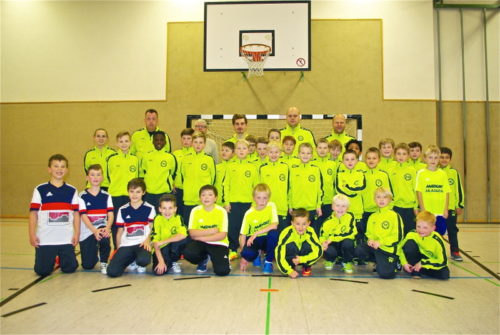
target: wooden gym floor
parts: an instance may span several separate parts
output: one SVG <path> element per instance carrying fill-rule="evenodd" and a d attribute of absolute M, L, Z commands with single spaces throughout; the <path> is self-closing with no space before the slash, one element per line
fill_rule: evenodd
<path fill-rule="evenodd" d="M 499 294 L 499 240 L 500 224 L 460 224 L 459 241 L 467 256 L 462 263 L 450 261 L 451 279 L 445 282 L 429 279 L 414 280 L 401 273 L 395 280 L 380 280 L 373 275 L 371 265 L 356 267 L 353 275 L 344 275 L 337 267 L 332 271 L 325 271 L 321 262 L 313 267 L 313 277 L 294 280 L 282 277 L 256 277 L 261 272 L 251 267 L 246 274 L 234 269 L 229 277 L 219 278 L 210 275 L 211 266 L 204 279 L 180 280 L 173 279 L 197 276 L 194 266 L 182 261 L 182 275 L 156 277 L 149 272 L 145 274 L 129 273 L 117 279 L 109 279 L 98 271 L 84 271 L 79 268 L 75 274 L 66 275 L 58 272 L 36 283 L 37 277 L 33 271 L 34 251 L 28 243 L 27 219 L 1 219 L 0 223 L 1 233 L 1 334 L 242 334 L 496 334 L 500 333 Z M 97 293 L 92 290 L 127 285 Z M 237 269 L 237 262 L 233 262 L 233 268 Z M 424 291 L 435 295 L 413 291 Z"/>

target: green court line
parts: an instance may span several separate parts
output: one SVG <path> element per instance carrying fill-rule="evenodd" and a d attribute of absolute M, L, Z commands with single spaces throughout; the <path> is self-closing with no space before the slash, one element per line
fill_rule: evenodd
<path fill-rule="evenodd" d="M 267 305 L 266 322 L 266 326 L 265 333 L 266 335 L 270 334 L 270 317 L 271 295 L 271 291 L 267 292 Z M 271 288 L 272 277 L 269 277 L 268 280 L 268 289 L 272 289 Z"/>
<path fill-rule="evenodd" d="M 482 276 L 457 264 L 456 262 L 451 262 L 451 264 L 473 275 L 477 277 L 482 277 Z M 497 283 L 489 279 L 485 278 L 482 278 L 486 281 L 498 287 L 500 287 L 500 284 Z"/>

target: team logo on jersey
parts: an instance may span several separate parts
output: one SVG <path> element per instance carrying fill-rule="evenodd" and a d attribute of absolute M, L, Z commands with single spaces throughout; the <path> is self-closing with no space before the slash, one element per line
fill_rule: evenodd
<path fill-rule="evenodd" d="M 412 179 L 411 174 L 408 173 L 404 175 L 404 178 L 406 181 L 410 181 Z"/>
<path fill-rule="evenodd" d="M 383 221 L 381 225 L 383 229 L 388 229 L 390 224 L 389 223 L 388 221 Z"/>
<path fill-rule="evenodd" d="M 299 134 L 298 139 L 299 141 L 303 141 L 304 139 L 304 137 L 300 135 Z"/>
<path fill-rule="evenodd" d="M 342 226 L 341 228 L 341 232 L 344 233 L 346 231 L 347 227 L 346 226 Z"/>
<path fill-rule="evenodd" d="M 47 225 L 52 225 L 69 224 L 69 220 L 70 216 L 68 212 L 49 212 L 48 221 Z"/>
<path fill-rule="evenodd" d="M 280 174 L 279 177 L 280 182 L 281 181 L 285 181 L 286 179 L 286 178 L 285 174 Z"/>
<path fill-rule="evenodd" d="M 91 204 L 92 203 L 88 202 L 87 201 L 86 206 L 91 206 Z"/>
<path fill-rule="evenodd" d="M 176 227 L 172 227 L 170 231 L 172 235 L 176 235 L 177 233 L 177 228 Z"/>
<path fill-rule="evenodd" d="M 54 195 L 49 191 L 46 195 L 47 197 L 52 196 Z"/>
<path fill-rule="evenodd" d="M 136 172 L 136 166 L 133 166 L 133 165 L 129 167 L 130 172 Z"/>
<path fill-rule="evenodd" d="M 160 165 L 162 166 L 160 167 L 166 167 L 167 166 L 167 162 L 164 160 L 162 160 Z"/>
<path fill-rule="evenodd" d="M 378 179 L 376 179 L 375 182 L 376 186 L 380 187 L 381 185 L 382 187 L 382 180 Z"/>
<path fill-rule="evenodd" d="M 431 251 L 426 250 L 425 253 L 429 258 L 433 258 L 434 256 L 433 252 Z"/>
<path fill-rule="evenodd" d="M 127 237 L 131 238 L 136 237 L 143 236 L 145 235 L 144 228 L 143 226 L 131 226 L 126 228 L 127 230 Z"/>
<path fill-rule="evenodd" d="M 247 176 L 247 178 L 251 177 L 251 172 L 248 170 L 246 170 L 244 174 L 246 178 Z"/>
<path fill-rule="evenodd" d="M 355 186 L 358 186 L 359 185 L 359 181 L 357 179 L 354 183 Z"/>
<path fill-rule="evenodd" d="M 201 170 L 205 170 L 203 171 L 207 170 L 208 167 L 207 164 L 203 163 L 201 166 Z"/>
<path fill-rule="evenodd" d="M 451 178 L 448 179 L 450 187 L 452 185 L 454 185 L 454 180 Z"/>
<path fill-rule="evenodd" d="M 314 175 L 309 175 L 308 180 L 311 182 L 315 182 L 316 179 Z"/>
<path fill-rule="evenodd" d="M 331 168 L 327 169 L 327 174 L 331 176 L 332 174 L 333 176 L 333 169 L 329 169 Z"/>
<path fill-rule="evenodd" d="M 132 216 L 128 215 L 124 218 L 129 219 L 131 219 L 131 217 Z"/>

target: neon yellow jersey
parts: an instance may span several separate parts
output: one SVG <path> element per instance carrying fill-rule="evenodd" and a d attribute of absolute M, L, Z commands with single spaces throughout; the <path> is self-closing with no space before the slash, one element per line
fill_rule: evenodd
<path fill-rule="evenodd" d="M 218 205 L 222 206 L 224 202 L 223 201 L 224 197 L 223 190 L 223 182 L 225 178 L 226 172 L 227 167 L 229 163 L 229 161 L 222 161 L 216 165 L 216 178 L 214 186 L 215 186 L 218 192 L 217 203 Z"/>
<path fill-rule="evenodd" d="M 400 215 L 387 207 L 380 208 L 369 217 L 367 224 L 366 236 L 368 239 L 380 242 L 380 249 L 381 249 L 390 253 L 396 254 L 400 243 L 403 238 L 403 223 Z"/>
<path fill-rule="evenodd" d="M 199 191 L 202 186 L 207 185 L 213 185 L 215 182 L 215 176 L 216 172 L 215 163 L 212 157 L 203 152 L 185 156 L 182 161 L 181 170 L 182 183 L 184 192 L 183 193 L 183 200 L 185 205 L 191 206 L 199 204 Z"/>
<path fill-rule="evenodd" d="M 148 153 L 143 158 L 141 166 L 144 176 L 144 180 L 146 184 L 148 193 L 155 194 L 170 193 L 173 189 L 174 179 L 178 169 L 176 157 L 163 149 L 161 150 L 155 150 Z"/>
<path fill-rule="evenodd" d="M 112 155 L 116 153 L 116 151 L 108 146 L 105 146 L 101 149 L 95 147 L 87 151 L 84 157 L 84 170 L 87 175 L 88 169 L 91 165 L 97 164 L 101 165 L 102 169 L 103 180 L 100 187 L 109 187 L 109 180 L 107 174 L 107 159 Z M 87 182 L 86 187 L 89 188 L 91 183 Z"/>
<path fill-rule="evenodd" d="M 176 188 L 183 189 L 181 173 L 182 159 L 183 161 L 184 157 L 190 155 L 195 154 L 193 147 L 184 147 L 184 148 L 174 151 L 173 155 L 174 155 L 177 161 L 178 166 L 176 176 L 174 180 L 174 184 Z"/>
<path fill-rule="evenodd" d="M 405 208 L 417 208 L 418 204 L 416 196 L 415 183 L 416 185 L 416 172 L 413 166 L 406 162 L 407 163 L 396 163 L 391 170 L 389 174 L 391 183 L 393 190 L 393 196 L 394 206 Z"/>
<path fill-rule="evenodd" d="M 246 137 L 250 135 L 248 133 L 244 133 L 241 138 L 237 135 L 239 134 L 234 133 L 232 137 L 226 140 L 225 142 L 231 142 L 235 144 L 236 144 L 237 141 L 241 139 L 244 140 L 245 140 Z"/>
<path fill-rule="evenodd" d="M 124 196 L 128 195 L 127 185 L 130 180 L 139 177 L 139 159 L 134 155 L 129 153 L 125 154 L 120 151 L 109 157 L 107 162 L 108 168 L 108 178 L 110 181 L 108 192 L 112 197 Z"/>
<path fill-rule="evenodd" d="M 442 168 L 443 171 L 445 171 L 448 177 L 449 187 L 450 185 L 449 208 L 450 210 L 454 210 L 457 208 L 464 208 L 464 192 L 463 187 L 460 176 L 457 170 L 448 165 L 448 166 Z"/>
<path fill-rule="evenodd" d="M 300 144 L 305 143 L 310 143 L 313 148 L 313 152 L 315 152 L 316 144 L 312 132 L 308 129 L 301 127 L 299 123 L 297 126 L 293 128 L 288 125 L 284 128 L 280 129 L 281 137 L 282 142 L 285 136 L 292 136 L 296 139 L 296 144 L 294 150 L 293 155 L 297 155 Z"/>
<path fill-rule="evenodd" d="M 434 231 L 428 236 L 422 237 L 416 232 L 412 231 L 407 234 L 404 240 L 400 243 L 400 247 L 398 250 L 398 255 L 402 265 L 409 264 L 402 249 L 404 245 L 407 241 L 412 240 L 418 245 L 419 251 L 423 256 L 421 260 L 421 264 L 423 268 L 437 270 L 441 269 L 447 266 L 447 260 L 445 244 L 440 234 Z"/>
<path fill-rule="evenodd" d="M 332 132 L 326 139 L 329 143 L 330 142 L 334 140 L 338 140 L 342 145 L 341 150 L 341 154 L 340 152 L 339 157 L 342 157 L 342 155 L 345 151 L 345 145 L 351 140 L 356 139 L 350 135 L 349 135 L 344 131 L 343 133 L 339 134 L 338 134 L 333 131 Z"/>
<path fill-rule="evenodd" d="M 232 202 L 250 203 L 253 201 L 252 194 L 253 188 L 258 182 L 258 171 L 256 166 L 247 160 L 242 160 L 238 159 L 229 164 L 226 169 L 226 175 L 223 184 L 223 193 L 224 197 L 223 201 L 225 205 Z"/>
<path fill-rule="evenodd" d="M 131 139 L 132 144 L 130 150 L 131 153 L 134 154 L 141 160 L 146 153 L 155 150 L 154 146 L 152 142 L 152 136 L 145 127 L 134 132 Z M 169 136 L 165 132 L 166 142 L 164 149 L 168 152 L 171 152 L 171 144 Z M 161 130 L 158 126 L 155 131 L 159 131 Z"/>
<path fill-rule="evenodd" d="M 322 158 L 318 156 L 313 162 L 313 164 L 319 167 L 321 172 L 323 184 L 322 190 L 323 192 L 322 205 L 331 204 L 335 194 L 334 183 L 338 166 L 337 162 L 331 160 L 326 157 Z"/>
<path fill-rule="evenodd" d="M 288 202 L 289 180 L 289 167 L 286 163 L 279 161 L 275 162 L 270 162 L 260 167 L 259 173 L 260 181 L 258 182 L 267 184 L 271 190 L 271 195 L 270 200 L 276 204 L 278 215 L 285 216 L 288 214 Z"/>
<path fill-rule="evenodd" d="M 178 234 L 181 234 L 187 237 L 187 232 L 186 227 L 183 223 L 181 215 L 175 215 L 170 218 L 167 218 L 162 215 L 157 215 L 154 220 L 153 225 L 152 238 L 152 242 L 160 242 L 168 239 Z M 165 244 L 160 247 L 160 249 L 168 245 L 169 244 Z M 154 247 L 152 251 L 154 254 Z"/>
<path fill-rule="evenodd" d="M 202 205 L 200 205 L 193 208 L 190 215 L 188 230 L 197 229 L 201 230 L 205 229 L 218 228 L 219 232 L 228 232 L 228 218 L 226 210 L 220 206 L 216 205 L 211 211 L 206 211 Z M 228 246 L 229 242 L 226 234 L 225 238 L 219 241 L 204 242 L 208 244 Z"/>
<path fill-rule="evenodd" d="M 419 171 L 416 178 L 416 190 L 422 194 L 423 205 L 426 210 L 436 215 L 443 215 L 445 209 L 446 197 L 450 192 L 450 190 L 447 173 L 441 169 L 439 169 L 432 171 L 428 169 L 424 169 Z"/>
<path fill-rule="evenodd" d="M 427 167 L 427 164 L 423 162 L 419 159 L 415 160 L 409 159 L 408 161 L 410 165 L 412 165 L 415 169 L 418 174 L 418 172 L 419 170 L 424 169 Z"/>
<path fill-rule="evenodd" d="M 368 171 L 369 168 L 368 167 L 365 162 L 362 161 L 358 161 L 354 168 L 356 170 L 360 170 L 364 172 Z"/>
<path fill-rule="evenodd" d="M 301 160 L 297 157 L 293 155 L 287 155 L 283 153 L 280 157 L 280 161 L 287 164 L 290 168 L 294 165 L 297 165 L 301 164 Z"/>
<path fill-rule="evenodd" d="M 380 160 L 379 164 L 377 166 L 378 169 L 388 172 L 389 174 L 391 170 L 397 163 L 392 157 L 390 158 L 381 157 Z"/>
<path fill-rule="evenodd" d="M 323 196 L 323 185 L 321 171 L 319 167 L 311 163 L 301 164 L 292 166 L 290 170 L 289 208 L 297 209 L 298 208 L 303 208 L 309 211 L 321 208 Z"/>
<path fill-rule="evenodd" d="M 350 203 L 349 210 L 354 214 L 356 219 L 361 219 L 363 212 L 362 192 L 366 187 L 366 182 L 365 173 L 361 170 L 355 170 L 355 168 L 349 170 L 342 162 L 337 170 L 335 186 L 337 194 L 343 194 L 349 197 Z"/>
<path fill-rule="evenodd" d="M 362 196 L 364 211 L 372 213 L 376 211 L 378 207 L 377 206 L 374 200 L 374 193 L 377 188 L 382 187 L 388 189 L 392 192 L 391 184 L 389 180 L 389 176 L 387 172 L 381 170 L 377 167 L 373 169 L 369 169 L 365 174 L 366 182 L 366 188 L 362 192 Z"/>
<path fill-rule="evenodd" d="M 240 232 L 241 235 L 252 236 L 256 232 L 265 228 L 273 224 L 278 224 L 278 220 L 277 211 L 275 204 L 271 202 L 268 202 L 267 206 L 259 211 L 254 205 L 248 210 L 247 210 L 244 216 Z M 263 236 L 267 235 L 267 233 L 264 233 L 257 236 Z"/>
<path fill-rule="evenodd" d="M 357 234 L 356 221 L 353 213 L 347 212 L 339 218 L 333 213 L 323 224 L 321 228 L 320 238 L 319 239 L 321 243 L 326 241 L 337 242 L 341 242 L 342 240 L 349 239 L 354 240 Z"/>

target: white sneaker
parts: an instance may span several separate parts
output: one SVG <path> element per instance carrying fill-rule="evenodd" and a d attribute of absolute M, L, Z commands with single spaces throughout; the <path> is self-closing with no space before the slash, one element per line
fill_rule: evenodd
<path fill-rule="evenodd" d="M 172 267 L 172 271 L 175 273 L 181 273 L 182 271 L 181 267 L 181 263 L 173 262 Z"/>
<path fill-rule="evenodd" d="M 145 273 L 146 271 L 146 267 L 137 266 L 137 273 Z"/>
<path fill-rule="evenodd" d="M 102 274 L 107 274 L 107 265 L 108 267 L 107 263 L 101 262 L 100 265 L 100 270 Z"/>
<path fill-rule="evenodd" d="M 132 271 L 137 270 L 138 266 L 135 261 L 133 262 L 132 263 L 128 265 L 127 270 Z"/>

